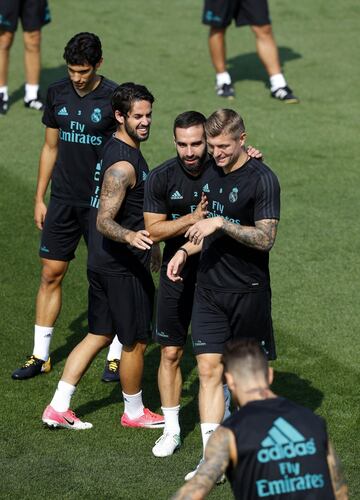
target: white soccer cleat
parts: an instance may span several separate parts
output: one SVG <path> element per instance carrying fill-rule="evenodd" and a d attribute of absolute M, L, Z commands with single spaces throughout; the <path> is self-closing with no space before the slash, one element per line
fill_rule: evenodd
<path fill-rule="evenodd" d="M 180 448 L 181 442 L 179 434 L 172 434 L 167 432 L 162 435 L 155 443 L 154 447 L 152 448 L 152 452 L 154 456 L 158 457 L 162 457 L 171 456 L 176 450 Z"/>
<path fill-rule="evenodd" d="M 192 479 L 196 474 L 199 468 L 202 464 L 204 462 L 204 458 L 201 458 L 198 464 L 194 470 L 190 472 L 184 477 L 185 481 L 188 481 Z"/>

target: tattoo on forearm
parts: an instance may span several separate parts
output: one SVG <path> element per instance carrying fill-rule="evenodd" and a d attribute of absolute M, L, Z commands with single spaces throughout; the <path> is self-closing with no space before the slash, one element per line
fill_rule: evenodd
<path fill-rule="evenodd" d="M 172 500 L 184 500 L 194 498 L 195 493 L 197 498 L 201 495 L 202 498 L 209 493 L 216 483 L 216 482 L 225 471 L 229 463 L 230 457 L 230 435 L 231 431 L 220 426 L 210 439 L 206 447 L 205 462 L 199 468 L 195 476 L 176 493 Z"/>
<path fill-rule="evenodd" d="M 328 462 L 334 491 L 336 499 L 341 500 L 346 500 L 348 497 L 348 491 L 347 484 L 343 475 L 341 463 L 331 443 L 329 443 L 329 449 Z"/>
<path fill-rule="evenodd" d="M 270 251 L 274 243 L 276 237 L 278 222 L 276 219 L 264 219 L 255 223 L 255 227 L 249 226 L 242 226 L 228 221 L 224 219 L 222 230 L 237 241 L 249 247 L 264 251 Z"/>
<path fill-rule="evenodd" d="M 97 228 L 103 235 L 112 240 L 124 243 L 126 242 L 126 237 L 131 231 L 121 226 L 114 220 L 120 208 L 126 193 L 126 191 L 130 184 L 130 179 L 126 172 L 120 169 L 112 169 L 110 168 L 105 175 L 101 191 L 100 201 L 97 219 Z"/>

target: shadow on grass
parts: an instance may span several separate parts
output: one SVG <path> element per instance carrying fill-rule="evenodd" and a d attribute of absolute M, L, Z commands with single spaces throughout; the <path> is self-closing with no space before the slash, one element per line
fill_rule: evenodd
<path fill-rule="evenodd" d="M 252 53 L 241 54 L 235 57 L 228 59 L 227 63 L 229 72 L 230 72 L 233 82 L 247 80 L 263 81 L 268 88 L 269 82 L 268 76 L 256 52 L 250 52 Z M 279 54 L 282 67 L 284 67 L 287 62 L 301 58 L 301 54 L 288 47 L 279 47 Z"/>
<path fill-rule="evenodd" d="M 60 65 L 60 66 L 52 68 L 43 68 L 41 71 L 41 77 L 40 88 L 43 99 L 46 95 L 47 88 L 50 84 L 67 76 L 67 68 L 65 64 Z M 24 84 L 23 84 L 12 92 L 9 98 L 12 104 L 24 98 Z"/>
<path fill-rule="evenodd" d="M 321 406 L 324 395 L 320 390 L 312 386 L 311 380 L 303 379 L 294 373 L 288 372 L 275 371 L 274 376 L 274 380 L 271 388 L 278 395 L 288 398 L 296 403 L 307 407 L 314 411 Z"/>

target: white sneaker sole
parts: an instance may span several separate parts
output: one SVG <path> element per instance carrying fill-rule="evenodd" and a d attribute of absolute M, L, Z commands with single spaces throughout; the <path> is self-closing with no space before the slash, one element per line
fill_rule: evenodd
<path fill-rule="evenodd" d="M 60 423 L 50 419 L 42 419 L 42 421 L 47 427 L 52 428 L 62 428 L 72 430 L 86 430 L 91 428 L 94 426 L 90 423 L 83 423 L 87 425 L 83 427 L 77 427 Z"/>

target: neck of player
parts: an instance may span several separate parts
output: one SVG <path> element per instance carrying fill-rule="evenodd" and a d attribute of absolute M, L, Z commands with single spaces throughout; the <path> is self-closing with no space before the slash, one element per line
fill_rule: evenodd
<path fill-rule="evenodd" d="M 261 379 L 249 381 L 250 382 L 246 384 L 242 384 L 236 388 L 236 393 L 237 399 L 240 405 L 243 406 L 249 402 L 261 400 L 270 399 L 277 397 L 270 389 L 268 383 L 265 379 L 261 378 Z"/>
<path fill-rule="evenodd" d="M 227 174 L 234 171 L 239 169 L 245 165 L 249 159 L 250 158 L 245 149 L 241 149 L 241 151 L 238 157 L 235 161 L 235 162 L 229 165 L 225 168 L 224 169 L 225 173 Z"/>
<path fill-rule="evenodd" d="M 77 94 L 81 97 L 82 97 L 88 94 L 96 89 L 100 83 L 102 77 L 96 74 L 95 74 L 93 79 L 91 79 L 86 86 L 82 89 L 77 89 L 74 85 L 74 88 Z"/>

